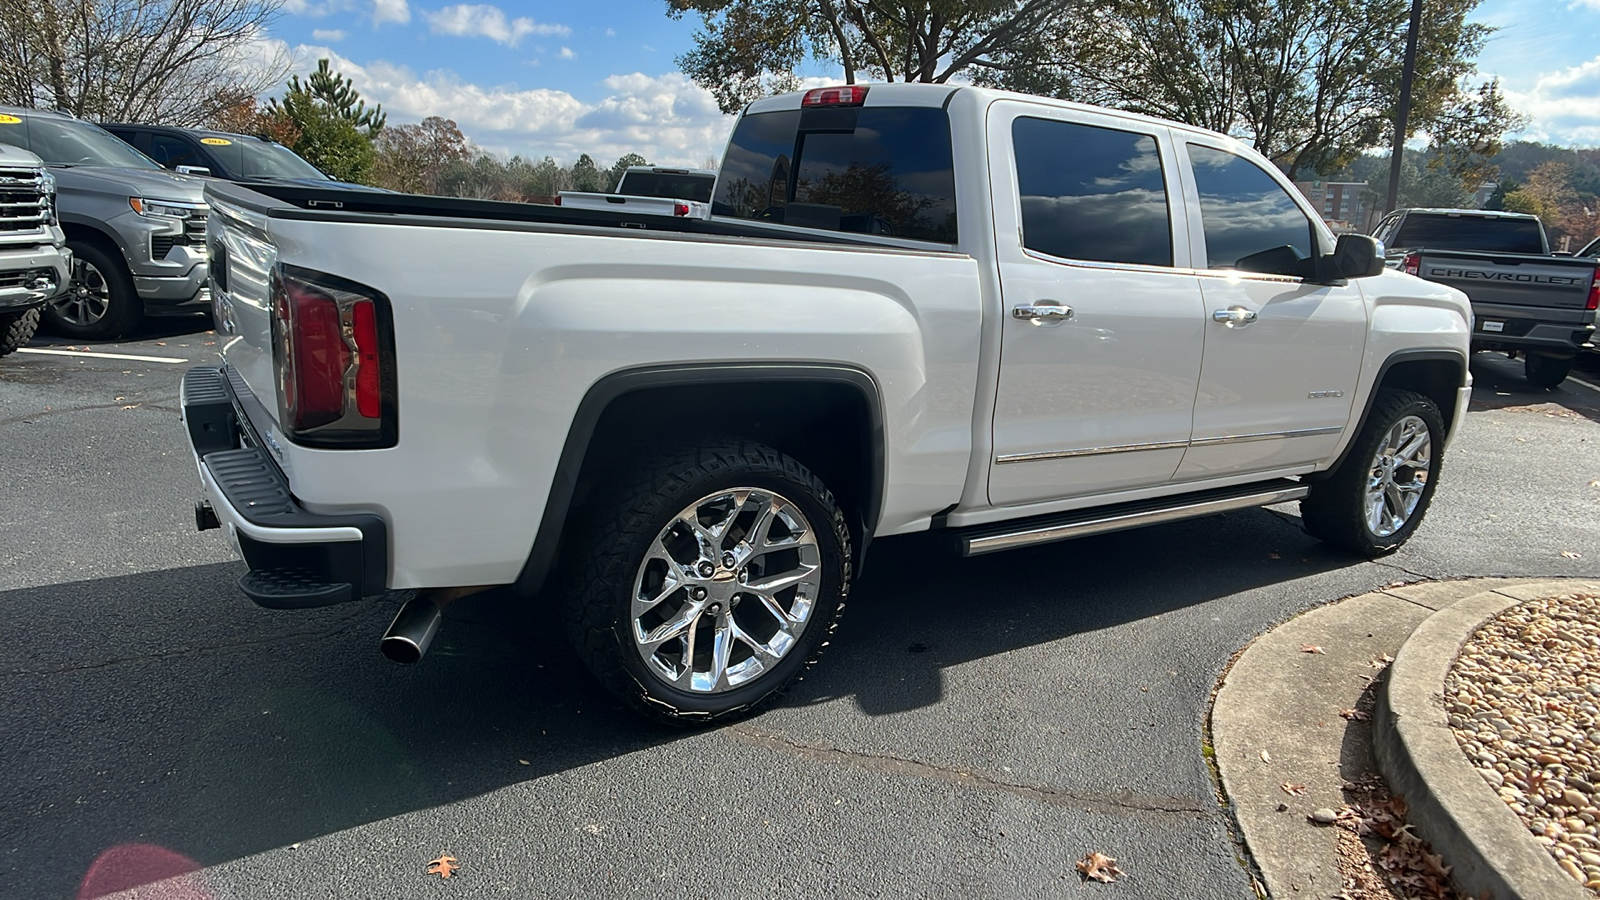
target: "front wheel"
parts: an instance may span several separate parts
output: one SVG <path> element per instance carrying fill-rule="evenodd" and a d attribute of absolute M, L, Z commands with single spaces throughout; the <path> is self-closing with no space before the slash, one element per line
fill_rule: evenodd
<path fill-rule="evenodd" d="M 0 313 L 0 356 L 8 355 L 26 344 L 34 334 L 40 319 L 40 309 L 35 308 L 25 311 Z"/>
<path fill-rule="evenodd" d="M 115 338 L 135 329 L 143 318 L 143 304 L 121 259 L 94 242 L 68 241 L 74 257 L 70 284 L 66 292 L 49 301 L 44 311 L 44 319 L 53 331 L 73 338 L 96 340 Z"/>
<path fill-rule="evenodd" d="M 1436 486 L 1444 435 L 1443 417 L 1434 401 L 1418 393 L 1401 390 L 1382 390 L 1367 420 L 1341 464 L 1328 479 L 1314 484 L 1300 507 L 1306 532 L 1329 544 L 1369 558 L 1392 551 L 1404 543 L 1421 524 Z"/>
<path fill-rule="evenodd" d="M 1528 354 L 1525 358 L 1525 376 L 1529 382 L 1541 387 L 1552 388 L 1562 383 L 1568 377 L 1575 358 L 1558 358 Z"/>
<path fill-rule="evenodd" d="M 800 463 L 774 449 L 748 441 L 728 440 L 663 455 L 634 469 L 636 475 L 584 504 L 599 513 L 579 525 L 561 581 L 566 624 L 576 652 L 607 689 L 646 716 L 679 724 L 702 724 L 750 712 L 773 700 L 815 662 L 843 607 L 851 576 L 848 530 L 830 491 Z"/>

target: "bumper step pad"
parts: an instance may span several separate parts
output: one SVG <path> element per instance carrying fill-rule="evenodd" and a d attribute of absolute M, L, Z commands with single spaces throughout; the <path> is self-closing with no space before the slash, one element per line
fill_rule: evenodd
<path fill-rule="evenodd" d="M 352 586 L 347 583 L 326 583 L 313 571 L 301 568 L 282 567 L 253 569 L 239 579 L 239 588 L 260 606 L 276 609 L 298 609 L 332 605 L 350 600 L 352 595 Z"/>

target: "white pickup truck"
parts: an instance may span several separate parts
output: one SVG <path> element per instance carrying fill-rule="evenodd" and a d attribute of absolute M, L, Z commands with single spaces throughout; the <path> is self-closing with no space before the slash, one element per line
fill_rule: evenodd
<path fill-rule="evenodd" d="M 611 691 L 647 715 L 678 722 L 706 722 L 760 707 L 811 665 L 837 624 L 853 574 L 874 538 L 938 529 L 966 555 L 1298 499 L 1308 532 L 1369 557 L 1394 549 L 1416 531 L 1436 487 L 1445 442 L 1468 408 L 1470 311 L 1460 291 L 1388 270 L 1373 238 L 1332 234 L 1279 171 L 1231 138 L 1181 125 L 1085 106 L 967 87 L 880 83 L 779 96 L 749 105 L 730 136 L 709 220 L 284 186 L 209 185 L 211 265 L 225 363 L 188 372 L 182 402 L 204 492 L 198 525 L 224 526 L 250 567 L 241 588 L 266 607 L 308 607 L 417 588 L 380 644 L 394 660 L 420 659 L 450 599 L 490 585 L 555 593 L 576 650 Z"/>

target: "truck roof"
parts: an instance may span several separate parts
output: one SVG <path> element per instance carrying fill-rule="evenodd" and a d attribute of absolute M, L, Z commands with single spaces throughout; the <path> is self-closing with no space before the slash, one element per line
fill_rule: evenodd
<path fill-rule="evenodd" d="M 1538 220 L 1537 215 L 1499 210 L 1448 208 L 1404 208 L 1395 211 L 1400 213 L 1413 214 L 1417 213 L 1433 215 L 1468 216 L 1483 218 L 1501 218 Z"/>
<path fill-rule="evenodd" d="M 233 133 L 212 129 L 131 123 L 107 122 L 99 124 L 104 128 L 134 128 L 152 132 L 176 135 L 190 135 L 201 138 L 212 137 L 238 142 L 250 142 L 272 144 L 276 142 L 258 136 Z"/>

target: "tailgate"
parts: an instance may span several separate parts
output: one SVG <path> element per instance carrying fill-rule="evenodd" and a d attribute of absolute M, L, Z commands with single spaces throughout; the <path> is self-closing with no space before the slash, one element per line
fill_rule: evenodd
<path fill-rule="evenodd" d="M 1476 304 L 1544 309 L 1584 310 L 1596 275 L 1595 259 L 1422 250 L 1418 274 L 1425 279 L 1462 290 Z"/>
<path fill-rule="evenodd" d="M 210 195 L 213 212 L 207 223 L 207 241 L 210 248 L 211 284 L 216 321 L 215 329 L 223 341 L 222 358 L 232 371 L 236 392 L 242 382 L 258 403 L 243 404 L 258 430 L 267 430 L 269 425 L 275 425 L 279 406 L 273 361 L 270 304 L 270 276 L 279 252 L 267 235 L 265 216 Z"/>

